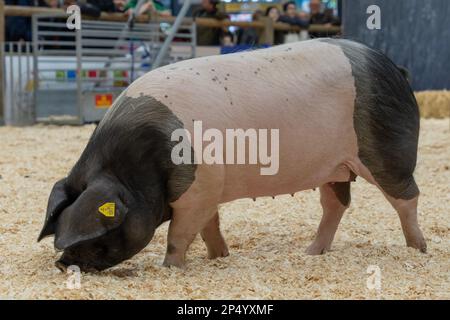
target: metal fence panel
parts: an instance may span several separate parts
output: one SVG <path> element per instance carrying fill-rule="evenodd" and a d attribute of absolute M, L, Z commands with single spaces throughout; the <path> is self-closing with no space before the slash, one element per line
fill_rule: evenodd
<path fill-rule="evenodd" d="M 65 20 L 67 16 L 63 14 L 35 14 L 33 18 L 33 42 L 7 43 L 0 45 L 0 50 L 4 50 L 4 61 L 0 61 L 4 66 L 5 78 L 5 112 L 4 116 L 6 125 L 29 125 L 36 122 L 74 124 L 99 121 L 117 96 L 133 81 L 150 70 L 163 42 L 171 32 L 171 25 L 164 23 L 136 23 L 131 31 L 124 22 L 82 21 L 82 30 L 74 31 L 66 28 Z M 196 50 L 195 23 L 190 22 L 180 26 L 169 49 L 162 62 L 163 65 L 195 57 Z"/>

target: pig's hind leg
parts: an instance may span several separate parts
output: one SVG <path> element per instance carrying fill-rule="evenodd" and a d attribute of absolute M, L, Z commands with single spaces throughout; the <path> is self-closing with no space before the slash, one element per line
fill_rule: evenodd
<path fill-rule="evenodd" d="M 426 243 L 418 223 L 417 211 L 419 195 L 420 193 L 412 173 L 405 174 L 406 178 L 398 175 L 398 168 L 395 170 L 386 168 L 383 175 L 380 179 L 380 173 L 374 176 L 366 166 L 359 162 L 356 170 L 358 174 L 369 182 L 377 186 L 396 211 L 400 219 L 401 225 L 406 241 L 407 246 L 415 248 L 425 253 L 427 248 Z"/>
<path fill-rule="evenodd" d="M 340 221 L 346 209 L 349 207 L 351 198 L 350 193 L 350 182 L 337 182 L 335 183 L 328 183 L 320 187 L 320 200 L 323 210 L 323 215 L 315 239 L 311 245 L 307 248 L 306 253 L 310 255 L 319 255 L 329 251 Z"/>
<path fill-rule="evenodd" d="M 216 213 L 212 219 L 208 222 L 201 232 L 201 236 L 204 241 L 206 245 L 209 259 L 215 259 L 215 258 L 228 256 L 229 252 L 228 253 L 228 248 L 220 230 L 220 222 L 218 213 Z"/>
<path fill-rule="evenodd" d="M 404 234 L 407 246 L 417 249 L 424 253 L 427 251 L 427 246 L 421 230 L 418 223 L 417 213 L 418 201 L 418 195 L 411 199 L 396 199 L 384 193 L 385 196 L 397 212 L 399 216 L 401 224 L 402 229 Z"/>
<path fill-rule="evenodd" d="M 385 197 L 396 211 L 400 219 L 401 225 L 405 238 L 407 246 L 415 248 L 425 253 L 427 248 L 426 243 L 418 223 L 417 208 L 418 208 L 419 190 L 412 175 L 406 179 L 398 179 L 399 183 L 396 184 L 391 182 L 388 189 L 385 184 L 385 180 L 376 180 L 370 172 L 364 166 L 360 166 L 360 175 L 368 181 L 376 185 L 381 190 Z M 391 192 L 396 189 L 395 193 Z"/>

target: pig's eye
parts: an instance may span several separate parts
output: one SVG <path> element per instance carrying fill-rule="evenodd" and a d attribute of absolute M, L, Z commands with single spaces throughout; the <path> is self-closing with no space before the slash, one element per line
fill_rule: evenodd
<path fill-rule="evenodd" d="M 127 202 L 126 199 L 124 192 L 120 191 L 119 190 L 118 196 L 119 200 L 126 206 L 127 206 Z"/>
<path fill-rule="evenodd" d="M 69 199 L 72 201 L 70 202 L 74 202 L 79 196 L 82 192 L 81 190 L 81 192 L 69 187 L 67 188 L 67 192 Z"/>
<path fill-rule="evenodd" d="M 84 183 L 79 186 L 80 187 L 72 188 L 70 191 L 70 193 L 75 195 L 75 193 L 77 197 L 87 189 L 87 183 Z"/>

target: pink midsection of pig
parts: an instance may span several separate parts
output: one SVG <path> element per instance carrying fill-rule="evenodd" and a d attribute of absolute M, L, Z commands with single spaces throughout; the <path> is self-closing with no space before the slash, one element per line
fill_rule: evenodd
<path fill-rule="evenodd" d="M 225 138 L 225 129 L 270 129 L 279 129 L 279 169 L 277 175 L 261 175 L 260 170 L 265 165 L 243 164 L 208 165 L 198 164 L 195 180 L 188 190 L 174 204 L 183 207 L 197 201 L 227 202 L 238 198 L 268 196 L 291 193 L 320 186 L 328 182 L 349 181 L 351 171 L 359 171 L 357 140 L 353 125 L 354 104 L 356 93 L 350 63 L 339 47 L 315 41 L 285 45 L 266 50 L 195 59 L 160 68 L 138 79 L 126 92 L 127 96 L 138 97 L 142 94 L 149 95 L 164 103 L 184 124 L 194 143 L 193 120 L 202 120 L 203 131 L 212 128 L 219 129 Z"/>

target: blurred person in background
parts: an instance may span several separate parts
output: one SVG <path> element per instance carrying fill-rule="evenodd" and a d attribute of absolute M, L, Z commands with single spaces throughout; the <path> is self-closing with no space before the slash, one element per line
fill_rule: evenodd
<path fill-rule="evenodd" d="M 240 28 L 237 32 L 237 43 L 240 45 L 253 45 L 258 44 L 259 40 L 259 35 L 258 31 L 254 28 Z M 255 10 L 253 14 L 252 15 L 252 22 L 260 20 L 260 18 L 265 14 L 260 10 Z"/>
<path fill-rule="evenodd" d="M 221 38 L 221 46 L 224 47 L 232 47 L 235 45 L 234 40 L 234 34 L 228 31 L 224 33 Z"/>
<path fill-rule="evenodd" d="M 339 26 L 341 23 L 338 17 L 333 15 L 333 10 L 326 8 L 324 10 L 322 0 L 310 0 L 309 9 L 310 7 L 310 15 L 309 20 L 310 24 L 314 24 L 323 25 L 327 27 L 335 26 Z M 322 37 L 326 37 L 329 35 L 326 33 L 319 33 L 310 33 L 311 38 Z"/>
<path fill-rule="evenodd" d="M 118 12 L 118 11 L 113 0 L 87 0 L 87 3 L 96 7 L 102 12 Z"/>
<path fill-rule="evenodd" d="M 271 18 L 275 24 L 276 21 L 277 23 L 279 19 L 281 14 L 280 13 L 279 9 L 275 6 L 270 6 L 266 9 L 265 16 Z"/>
<path fill-rule="evenodd" d="M 309 24 L 308 20 L 304 18 L 304 14 L 302 13 L 298 13 L 297 10 L 296 5 L 294 1 L 289 1 L 284 4 L 283 7 L 284 14 L 279 16 L 278 22 L 281 22 L 286 23 L 290 25 L 297 26 L 301 28 L 308 28 Z"/>
<path fill-rule="evenodd" d="M 5 16 L 5 24 L 6 28 L 5 33 L 5 41 L 31 41 L 32 37 L 31 32 L 31 17 L 21 17 Z M 5 5 L 30 6 L 46 6 L 46 3 L 42 0 L 41 1 L 35 0 L 5 0 Z"/>
<path fill-rule="evenodd" d="M 129 0 L 113 0 L 114 5 L 117 11 L 122 12 L 126 11 L 125 10 L 125 7 L 128 1 Z"/>
<path fill-rule="evenodd" d="M 55 9 L 60 7 L 60 1 L 58 0 L 45 0 L 42 2 L 44 3 L 40 5 L 43 6 L 45 6 L 50 8 Z"/>
<path fill-rule="evenodd" d="M 78 0 L 80 1 L 72 0 L 64 0 L 63 3 L 63 8 L 65 9 L 71 5 L 75 5 L 79 6 L 82 15 L 84 15 L 97 18 L 101 16 L 101 11 L 98 7 L 87 2 L 87 0 Z"/>
<path fill-rule="evenodd" d="M 296 5 L 294 1 L 288 1 L 283 6 L 284 14 L 279 17 L 278 22 L 280 22 L 299 27 L 302 29 L 300 33 L 294 32 L 285 32 L 284 39 L 284 43 L 297 42 L 295 41 L 306 40 L 308 37 L 308 33 L 305 29 L 309 28 L 309 22 L 306 18 L 305 14 L 302 12 L 297 12 Z"/>
<path fill-rule="evenodd" d="M 265 16 L 268 17 L 273 20 L 274 23 L 279 22 L 279 19 L 281 15 L 279 9 L 274 6 L 270 6 L 266 9 Z M 274 45 L 282 44 L 284 43 L 284 39 L 286 32 L 281 30 L 274 30 Z"/>
<path fill-rule="evenodd" d="M 61 8 L 65 9 L 71 5 L 77 5 L 81 8 L 81 13 L 84 14 L 97 17 L 100 16 L 101 12 L 116 12 L 120 11 L 116 8 L 114 0 L 44 0 L 42 5 L 52 8 Z"/>
<path fill-rule="evenodd" d="M 216 46 L 220 45 L 221 35 L 227 32 L 226 28 L 214 28 L 201 26 L 197 26 L 197 45 L 206 46 Z M 211 18 L 215 19 L 220 20 L 228 19 L 228 16 L 217 8 L 219 1 L 217 0 L 203 0 L 200 8 L 193 12 L 193 18 Z"/>
<path fill-rule="evenodd" d="M 171 12 L 160 2 L 156 0 L 146 0 L 139 9 L 136 16 L 145 15 L 143 14 L 162 16 L 162 17 L 166 16 L 171 16 Z M 138 0 L 128 0 L 124 6 L 123 7 L 123 11 L 128 15 L 130 15 L 133 9 L 134 10 L 138 4 Z"/>

